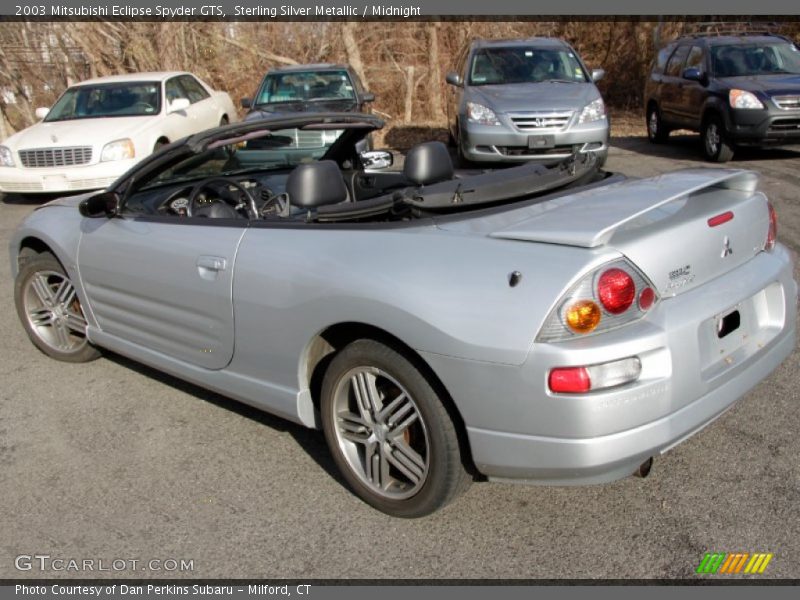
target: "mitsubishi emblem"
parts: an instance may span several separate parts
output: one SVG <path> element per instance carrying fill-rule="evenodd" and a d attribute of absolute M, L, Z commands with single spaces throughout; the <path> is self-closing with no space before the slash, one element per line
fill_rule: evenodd
<path fill-rule="evenodd" d="M 725 235 L 723 242 L 723 249 L 721 255 L 722 259 L 734 253 L 731 247 L 729 238 Z"/>

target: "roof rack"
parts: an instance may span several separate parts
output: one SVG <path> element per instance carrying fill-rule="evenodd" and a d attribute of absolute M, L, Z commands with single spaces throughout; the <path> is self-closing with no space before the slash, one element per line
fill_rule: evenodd
<path fill-rule="evenodd" d="M 774 35 L 778 37 L 784 37 L 779 33 L 782 28 L 782 24 L 777 22 L 753 22 L 731 21 L 711 21 L 705 22 L 688 23 L 684 25 L 684 31 L 680 37 L 703 37 L 726 36 L 741 36 Z"/>

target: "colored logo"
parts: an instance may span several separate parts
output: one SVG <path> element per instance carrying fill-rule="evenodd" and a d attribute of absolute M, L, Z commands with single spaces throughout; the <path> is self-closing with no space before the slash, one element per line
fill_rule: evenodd
<path fill-rule="evenodd" d="M 696 570 L 697 574 L 762 574 L 773 557 L 773 553 L 706 553 Z"/>

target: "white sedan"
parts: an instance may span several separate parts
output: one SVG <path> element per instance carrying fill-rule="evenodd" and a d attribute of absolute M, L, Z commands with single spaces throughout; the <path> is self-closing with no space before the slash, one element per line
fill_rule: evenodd
<path fill-rule="evenodd" d="M 238 116 L 228 93 L 214 90 L 194 75 L 184 72 L 153 72 L 105 77 L 89 80 L 68 88 L 50 109 L 40 108 L 35 112 L 40 122 L 11 136 L 0 145 L 0 192 L 33 193 L 62 192 L 105 188 L 136 163 L 163 145 L 194 133 L 236 120 Z"/>

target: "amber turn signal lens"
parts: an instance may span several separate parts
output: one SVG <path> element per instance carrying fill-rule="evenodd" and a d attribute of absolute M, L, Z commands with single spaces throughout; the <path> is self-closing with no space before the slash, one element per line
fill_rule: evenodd
<path fill-rule="evenodd" d="M 601 309 L 596 303 L 590 300 L 580 300 L 570 305 L 566 312 L 566 321 L 569 328 L 576 333 L 584 334 L 593 331 L 597 326 L 601 319 Z"/>

